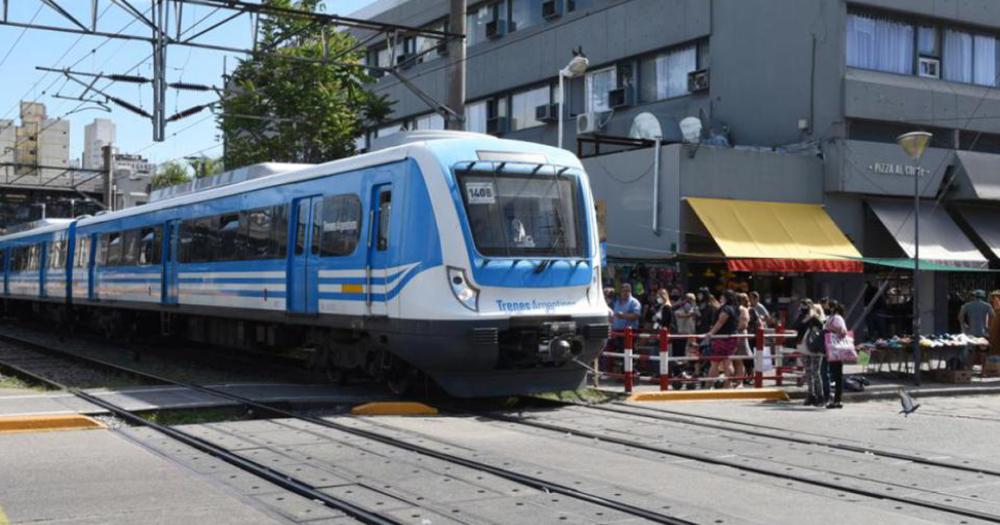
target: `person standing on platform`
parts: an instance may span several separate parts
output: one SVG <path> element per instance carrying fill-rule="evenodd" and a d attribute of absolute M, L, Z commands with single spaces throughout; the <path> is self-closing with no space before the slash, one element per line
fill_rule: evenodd
<path fill-rule="evenodd" d="M 991 326 L 994 314 L 993 309 L 986 301 L 986 292 L 978 289 L 973 292 L 971 299 L 959 309 L 958 320 L 963 333 L 974 337 L 986 337 Z M 969 360 L 970 346 L 966 345 L 962 350 L 959 359 L 959 368 L 964 370 L 969 368 Z"/>
<path fill-rule="evenodd" d="M 829 308 L 829 316 L 824 325 L 824 332 L 828 333 L 832 333 L 842 338 L 847 336 L 848 331 L 844 317 L 844 309 L 842 304 L 836 301 L 831 300 L 828 302 Z M 828 409 L 838 409 L 842 408 L 841 400 L 842 400 L 844 376 L 843 375 L 843 362 L 837 361 L 831 361 L 829 364 L 829 372 L 830 382 L 835 384 L 833 391 L 833 399 L 827 406 Z"/>
<path fill-rule="evenodd" d="M 990 355 L 1000 355 L 1000 290 L 994 290 L 990 295 L 989 300 L 993 310 L 993 314 L 990 321 L 989 330 Z"/>
<path fill-rule="evenodd" d="M 724 290 L 722 299 L 716 313 L 716 319 L 714 324 L 704 336 L 711 348 L 709 378 L 713 379 L 718 376 L 720 369 L 727 379 L 723 386 L 729 387 L 728 379 L 734 376 L 733 363 L 731 359 L 737 348 L 737 343 L 735 339 L 730 337 L 736 333 L 739 320 L 739 315 L 737 299 L 735 293 L 731 290 Z"/>

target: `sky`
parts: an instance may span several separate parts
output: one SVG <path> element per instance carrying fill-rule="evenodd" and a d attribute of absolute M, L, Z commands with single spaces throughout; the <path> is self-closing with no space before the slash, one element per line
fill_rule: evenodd
<path fill-rule="evenodd" d="M 141 41 L 110 40 L 105 38 L 0 25 L 0 119 L 18 120 L 19 100 L 31 100 L 45 103 L 49 118 L 64 118 L 70 121 L 70 159 L 82 157 L 84 126 L 97 118 L 110 118 L 116 123 L 116 145 L 121 153 L 138 153 L 158 163 L 190 156 L 221 156 L 222 149 L 214 114 L 207 110 L 192 116 L 167 124 L 165 141 L 153 142 L 153 129 L 150 120 L 112 104 L 108 113 L 95 104 L 58 98 L 62 96 L 77 97 L 84 89 L 59 73 L 46 73 L 35 69 L 39 66 L 88 72 L 124 73 L 152 77 L 151 45 Z M 220 86 L 223 70 L 232 71 L 241 56 L 224 52 L 171 45 L 167 52 L 167 80 Z M 201 37 L 197 41 L 247 49 L 252 42 L 249 18 L 243 16 Z M 65 26 L 69 24 L 40 0 L 11 1 L 10 20 L 25 23 L 33 19 L 35 24 Z M 110 33 L 121 31 L 136 34 L 148 34 L 147 29 L 110 2 L 100 1 L 98 30 Z M 152 106 L 152 91 L 149 85 L 113 83 L 101 78 L 95 86 L 149 112 Z M 210 102 L 217 98 L 215 94 L 168 89 L 166 111 L 168 116 L 195 105 Z M 209 7 L 189 5 L 184 8 L 184 20 L 194 21 L 207 17 L 189 36 L 221 19 L 224 13 L 212 13 Z M 325 12 L 347 15 L 375 0 L 326 0 Z M 73 0 L 63 2 L 79 20 L 90 21 L 89 2 Z M 149 0 L 135 0 L 131 3 L 141 10 L 149 8 Z"/>

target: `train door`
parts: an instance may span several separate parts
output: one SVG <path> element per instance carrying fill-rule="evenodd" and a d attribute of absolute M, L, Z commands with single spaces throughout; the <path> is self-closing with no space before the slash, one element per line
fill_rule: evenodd
<path fill-rule="evenodd" d="M 392 195 L 391 184 L 379 184 L 373 186 L 371 198 L 366 276 L 366 297 L 369 313 L 373 315 L 388 315 L 387 307 L 389 291 L 388 277 L 391 213 Z"/>
<path fill-rule="evenodd" d="M 39 255 L 38 282 L 39 286 L 38 295 L 40 297 L 47 297 L 46 285 L 47 275 L 47 270 L 49 262 L 49 247 L 52 242 L 43 242 L 38 245 L 41 252 Z"/>
<path fill-rule="evenodd" d="M 294 225 L 291 256 L 287 282 L 288 304 L 289 311 L 310 314 L 318 312 L 318 267 L 322 226 L 322 196 L 311 196 L 293 200 L 294 217 L 292 219 Z"/>
<path fill-rule="evenodd" d="M 93 300 L 97 299 L 95 294 L 96 272 L 96 265 L 99 250 L 102 254 L 108 247 L 99 245 L 99 236 L 93 233 L 90 237 L 90 248 L 88 260 L 86 263 L 87 273 L 87 295 L 88 299 Z"/>
<path fill-rule="evenodd" d="M 164 304 L 178 304 L 178 271 L 180 240 L 180 220 L 169 220 L 165 225 L 161 249 L 162 273 L 163 277 L 161 281 L 161 299 Z"/>

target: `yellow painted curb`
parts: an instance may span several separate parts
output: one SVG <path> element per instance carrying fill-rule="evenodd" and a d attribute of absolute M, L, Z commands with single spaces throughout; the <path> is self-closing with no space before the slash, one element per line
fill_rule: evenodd
<path fill-rule="evenodd" d="M 353 415 L 372 416 L 397 415 L 414 415 L 425 416 L 438 414 L 438 409 L 419 402 L 372 402 L 353 407 L 351 412 Z"/>
<path fill-rule="evenodd" d="M 653 392 L 633 393 L 627 401 L 645 402 L 650 401 L 674 401 L 707 400 L 753 399 L 764 400 L 782 400 L 786 401 L 790 398 L 783 389 L 751 389 L 730 389 L 662 391 Z"/>
<path fill-rule="evenodd" d="M 103 424 L 98 421 L 86 416 L 77 414 L 56 414 L 53 415 L 0 416 L 0 433 L 25 432 L 60 430 L 74 430 L 104 428 Z"/>

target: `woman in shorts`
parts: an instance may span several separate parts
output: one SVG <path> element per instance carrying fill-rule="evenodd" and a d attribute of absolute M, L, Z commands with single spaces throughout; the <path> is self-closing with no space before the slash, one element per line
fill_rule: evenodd
<path fill-rule="evenodd" d="M 734 376 L 734 369 L 731 357 L 736 353 L 738 342 L 734 337 L 717 337 L 721 336 L 733 336 L 737 331 L 739 319 L 738 303 L 735 293 L 731 290 L 725 290 L 722 295 L 720 305 L 715 323 L 706 334 L 706 338 L 710 341 L 711 349 L 709 378 L 716 378 L 721 371 L 728 379 Z M 725 381 L 725 386 L 729 387 L 729 381 Z"/>

